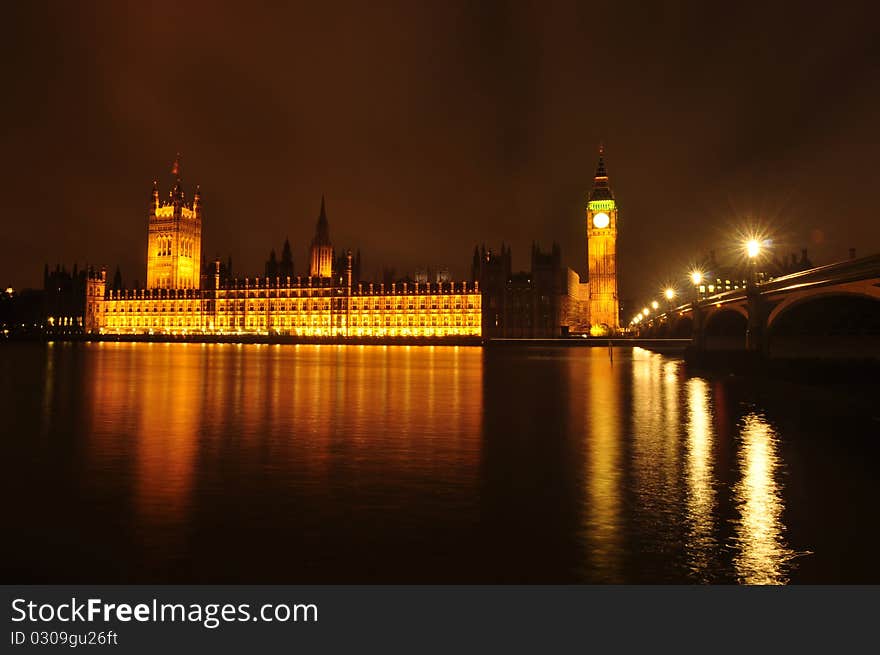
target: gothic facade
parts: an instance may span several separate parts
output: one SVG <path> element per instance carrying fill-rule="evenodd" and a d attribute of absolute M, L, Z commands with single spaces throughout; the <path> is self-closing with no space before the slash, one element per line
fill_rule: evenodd
<path fill-rule="evenodd" d="M 482 316 L 483 334 L 488 337 L 521 338 L 551 338 L 577 334 L 589 334 L 593 336 L 611 336 L 619 330 L 619 314 L 616 248 L 618 219 L 617 206 L 609 182 L 604 160 L 604 150 L 600 148 L 598 165 L 586 206 L 587 267 L 588 279 L 584 283 L 576 271 L 562 265 L 560 247 L 554 243 L 549 252 L 544 252 L 537 244 L 532 245 L 530 271 L 512 272 L 510 247 L 502 244 L 500 252 L 493 252 L 484 246 L 475 248 L 472 263 L 472 278 L 479 283 L 483 293 Z"/>
<path fill-rule="evenodd" d="M 587 281 L 562 264 L 560 248 L 555 243 L 548 252 L 533 244 L 530 272 L 513 273 L 510 248 L 503 245 L 499 254 L 482 247 L 474 250 L 471 281 L 454 282 L 446 275 L 419 275 L 411 282 L 362 283 L 360 255 L 335 252 L 323 196 L 309 252 L 307 275 L 294 276 L 294 263 L 289 241 L 285 241 L 280 260 L 272 250 L 262 276 L 236 278 L 231 276 L 231 259 L 226 265 L 217 260 L 201 271 L 202 199 L 198 186 L 190 203 L 185 196 L 178 161 L 173 165 L 173 178 L 167 201 L 161 202 L 158 182 L 153 185 L 148 214 L 147 286 L 143 289 L 121 289 L 121 281 L 108 285 L 106 271 L 90 271 L 86 285 L 85 331 L 106 334 L 240 334 L 343 338 L 472 337 L 552 338 L 572 334 L 610 335 L 619 330 L 616 253 L 618 213 L 600 148 L 598 165 L 586 205 Z"/>
<path fill-rule="evenodd" d="M 201 245 L 202 224 L 201 215 L 201 194 L 197 186 L 191 202 L 187 201 L 180 176 L 179 158 L 174 164 L 172 171 L 175 180 L 171 187 L 166 201 L 160 201 L 160 192 L 158 182 L 154 181 L 149 209 L 147 267 L 147 288 L 178 289 L 198 289 L 200 285 Z"/>
<path fill-rule="evenodd" d="M 90 271 L 86 284 L 85 330 L 90 333 L 127 335 L 148 334 L 194 335 L 270 335 L 327 338 L 414 338 L 479 337 L 481 333 L 481 294 L 477 282 L 364 284 L 352 276 L 361 259 L 354 261 L 350 251 L 336 258 L 329 234 L 329 224 L 323 199 L 311 247 L 308 276 L 294 276 L 289 246 L 286 242 L 280 262 L 270 254 L 265 275 L 240 279 L 229 277 L 230 266 L 214 261 L 211 273 L 200 278 L 202 211 L 201 196 L 197 188 L 192 203 L 187 203 L 179 175 L 179 162 L 174 162 L 174 181 L 167 202 L 160 203 L 158 184 L 154 184 L 149 209 L 147 284 L 145 289 L 108 288 L 106 271 Z"/>

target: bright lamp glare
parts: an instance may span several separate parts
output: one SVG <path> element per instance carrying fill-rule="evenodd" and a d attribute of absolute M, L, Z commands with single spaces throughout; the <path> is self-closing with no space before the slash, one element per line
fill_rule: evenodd
<path fill-rule="evenodd" d="M 756 239 L 752 239 L 747 242 L 746 247 L 746 251 L 749 258 L 754 258 L 758 256 L 760 252 L 761 248 L 761 243 Z"/>
<path fill-rule="evenodd" d="M 670 288 L 666 288 L 668 289 L 665 289 L 664 294 L 667 300 L 671 300 L 675 297 L 675 293 L 674 289 Z"/>
<path fill-rule="evenodd" d="M 656 301 L 652 301 L 651 306 L 654 310 L 658 309 L 659 305 L 658 301 L 654 300 Z"/>
<path fill-rule="evenodd" d="M 694 285 L 700 285 L 703 279 L 703 275 L 702 272 L 698 271 L 693 271 L 690 275 L 691 280 Z"/>

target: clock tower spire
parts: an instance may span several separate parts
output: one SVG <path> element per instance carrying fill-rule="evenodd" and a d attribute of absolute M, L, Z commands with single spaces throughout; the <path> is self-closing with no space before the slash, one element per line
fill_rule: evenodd
<path fill-rule="evenodd" d="M 610 186 L 604 159 L 604 146 L 600 145 L 598 163 L 592 189 L 588 198 L 586 216 L 590 333 L 594 336 L 608 336 L 619 330 L 619 312 L 616 252 L 616 244 L 618 221 L 618 209 Z"/>

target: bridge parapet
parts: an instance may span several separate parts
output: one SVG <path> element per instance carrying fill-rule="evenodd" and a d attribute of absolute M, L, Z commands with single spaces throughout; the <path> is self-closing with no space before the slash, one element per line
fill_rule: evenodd
<path fill-rule="evenodd" d="M 716 350 L 752 352 L 767 357 L 798 351 L 803 356 L 819 357 L 826 353 L 851 353 L 852 357 L 880 359 L 880 253 L 870 256 L 818 267 L 783 276 L 742 289 L 722 292 L 672 308 L 643 322 L 638 332 L 642 336 L 686 336 L 689 329 L 693 350 L 700 352 Z M 793 349 L 796 340 L 800 345 Z"/>

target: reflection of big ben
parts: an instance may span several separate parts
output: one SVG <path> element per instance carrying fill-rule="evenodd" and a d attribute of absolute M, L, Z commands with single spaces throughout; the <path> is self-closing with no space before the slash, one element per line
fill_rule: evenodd
<path fill-rule="evenodd" d="M 616 262 L 616 245 L 618 212 L 616 203 L 609 185 L 603 157 L 604 149 L 600 147 L 598 165 L 586 212 L 587 224 L 589 302 L 590 333 L 594 336 L 605 336 L 616 332 L 619 327 L 618 288 Z"/>

